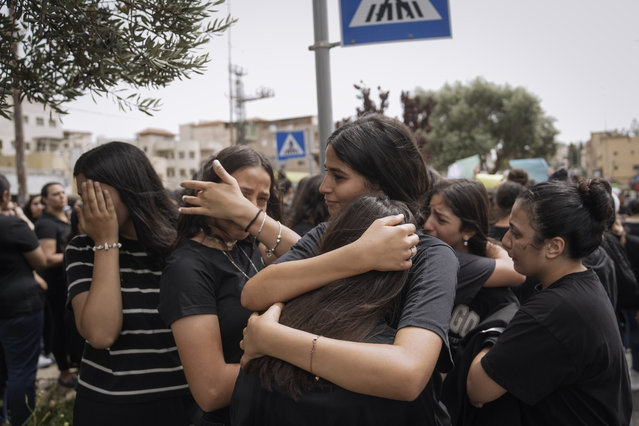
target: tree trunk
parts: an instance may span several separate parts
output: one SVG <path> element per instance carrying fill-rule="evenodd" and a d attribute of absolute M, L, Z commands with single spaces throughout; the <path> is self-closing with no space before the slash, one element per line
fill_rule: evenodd
<path fill-rule="evenodd" d="M 22 111 L 22 107 L 20 97 L 20 89 L 17 87 L 13 87 L 13 112 L 15 139 L 16 174 L 18 185 L 18 195 L 17 199 L 18 205 L 23 205 L 27 200 L 28 195 L 26 173 L 26 161 L 24 147 L 24 135 Z M 17 74 L 18 60 L 18 43 L 14 42 L 11 47 L 13 56 L 12 65 L 12 70 L 15 76 Z M 15 11 L 13 3 L 9 3 L 9 13 L 11 21 L 15 26 Z"/>
<path fill-rule="evenodd" d="M 26 161 L 24 145 L 24 137 L 23 124 L 22 107 L 20 99 L 20 90 L 13 88 L 13 113 L 15 137 L 15 148 L 16 168 L 18 187 L 18 196 L 17 201 L 19 205 L 23 205 L 27 201 L 28 195 L 26 172 Z"/>

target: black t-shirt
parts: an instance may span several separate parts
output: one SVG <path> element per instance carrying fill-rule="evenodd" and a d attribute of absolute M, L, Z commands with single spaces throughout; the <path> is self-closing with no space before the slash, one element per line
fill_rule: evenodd
<path fill-rule="evenodd" d="M 239 343 L 242 338 L 242 333 L 252 312 L 241 306 L 240 300 L 241 292 L 247 280 L 220 250 L 208 247 L 191 240 L 186 240 L 169 256 L 160 281 L 160 314 L 165 323 L 170 326 L 175 321 L 186 316 L 205 314 L 217 315 L 220 326 L 225 363 L 239 363 L 243 352 L 239 347 Z M 264 267 L 257 245 L 240 240 L 234 250 L 227 252 L 233 260 L 249 277 L 256 274 L 253 265 L 259 270 Z"/>
<path fill-rule="evenodd" d="M 69 223 L 62 221 L 45 210 L 35 224 L 35 233 L 39 239 L 54 239 L 56 242 L 56 253 L 64 253 L 64 249 L 68 241 L 69 234 L 71 230 Z M 50 291 L 60 291 L 65 289 L 66 281 L 64 265 L 60 264 L 59 266 L 55 266 L 38 272 L 44 278 L 48 285 Z"/>
<path fill-rule="evenodd" d="M 524 424 L 535 425 L 629 425 L 632 409 L 632 398 L 624 350 L 620 337 L 614 312 L 605 292 L 595 273 L 591 270 L 567 275 L 534 295 L 521 307 L 495 345 L 482 360 L 482 367 L 491 378 L 522 402 L 521 407 Z"/>
<path fill-rule="evenodd" d="M 447 424 L 449 415 L 440 409 L 439 396 L 441 381 L 438 372 L 448 372 L 452 367 L 452 360 L 447 337 L 450 315 L 453 305 L 458 269 L 458 262 L 450 246 L 438 239 L 418 232 L 419 241 L 409 276 L 402 293 L 402 308 L 397 324 L 391 324 L 394 328 L 415 327 L 426 329 L 435 333 L 442 339 L 442 347 L 436 369 L 414 408 L 429 413 L 420 424 L 429 425 Z M 376 412 L 376 408 L 389 404 L 389 409 L 392 413 L 397 407 L 390 409 L 390 405 L 397 402 L 353 393 L 344 394 L 345 390 L 337 390 L 329 393 L 323 392 L 309 398 L 321 398 L 314 403 L 324 407 L 319 418 L 328 421 L 338 421 L 332 416 L 351 410 L 347 420 L 339 419 L 339 424 L 360 424 L 357 419 L 371 419 L 368 414 Z M 328 223 L 322 223 L 310 231 L 285 254 L 276 261 L 281 262 L 303 259 L 317 255 L 320 242 Z M 361 404 L 375 406 L 366 414 L 357 409 Z M 250 409 L 265 409 L 258 400 L 253 402 L 259 406 Z M 248 387 L 255 386 L 255 382 L 250 382 L 251 378 L 246 378 Z M 398 418 L 387 423 L 397 425 Z M 298 413 L 295 405 L 290 409 Z M 380 421 L 386 417 L 379 413 Z M 322 424 L 321 421 L 314 423 L 310 420 L 312 424 Z M 385 402 L 377 401 L 378 405 L 371 401 L 381 400 Z M 283 405 L 288 408 L 290 401 Z"/>
<path fill-rule="evenodd" d="M 192 315 L 210 314 L 218 317 L 225 363 L 239 363 L 243 353 L 239 345 L 249 317 L 252 312 L 241 306 L 240 297 L 247 278 L 236 268 L 235 264 L 250 277 L 256 274 L 264 265 L 257 245 L 244 241 L 239 241 L 234 250 L 227 252 L 232 259 L 235 265 L 218 249 L 211 248 L 191 240 L 186 240 L 169 256 L 160 281 L 160 313 L 165 323 L 169 326 L 178 319 Z M 204 414 L 204 424 L 228 424 L 230 415 L 228 406 L 218 410 Z"/>
<path fill-rule="evenodd" d="M 495 269 L 495 259 L 455 251 L 460 265 L 455 303 L 451 316 L 449 334 L 451 349 L 454 353 L 458 346 L 460 341 L 484 319 L 504 306 L 511 303 L 518 303 L 517 298 L 510 288 L 504 287 L 486 288 L 484 285 Z"/>
<path fill-rule="evenodd" d="M 43 302 L 40 288 L 34 278 L 32 269 L 23 254 L 34 250 L 39 246 L 39 242 L 35 234 L 22 219 L 13 216 L 0 215 L 0 317 L 5 318 L 19 316 L 37 312 L 43 308 Z"/>
<path fill-rule="evenodd" d="M 233 426 L 313 426 L 346 425 L 350 426 L 403 425 L 447 425 L 448 415 L 442 405 L 438 403 L 438 394 L 434 391 L 440 386 L 427 386 L 421 394 L 413 401 L 400 401 L 351 392 L 324 380 L 317 382 L 316 389 L 304 393 L 296 400 L 276 384 L 272 384 L 272 390 L 268 390 L 262 386 L 256 373 L 247 372 L 243 368 L 239 374 L 233 393 L 231 407 L 231 417 Z M 371 343 L 392 344 L 395 332 L 387 326 L 380 324 L 366 341 Z M 432 381 L 439 382 L 440 378 L 439 374 L 434 374 Z"/>

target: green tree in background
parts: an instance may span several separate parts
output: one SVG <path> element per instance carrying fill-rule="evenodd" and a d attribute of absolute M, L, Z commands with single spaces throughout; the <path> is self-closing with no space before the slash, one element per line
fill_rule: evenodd
<path fill-rule="evenodd" d="M 16 162 L 19 190 L 18 197 L 21 204 L 26 196 L 26 171 L 21 106 L 23 99 L 45 105 L 59 113 L 65 113 L 64 104 L 85 94 L 110 97 L 124 110 L 138 109 L 148 114 L 159 109 L 159 99 L 145 98 L 135 92 L 139 89 L 158 89 L 177 79 L 189 78 L 193 73 L 202 74 L 210 57 L 199 50 L 211 37 L 226 30 L 233 22 L 229 16 L 218 19 L 212 19 L 222 1 L 187 0 L 0 0 L 0 74 L 0 115 L 13 119 L 15 128 Z"/>
<path fill-rule="evenodd" d="M 538 98 L 521 87 L 500 86 L 478 78 L 466 85 L 460 83 L 448 84 L 438 91 L 425 91 L 417 88 L 416 94 L 424 100 L 431 99 L 436 103 L 430 115 L 430 123 L 432 130 L 429 134 L 427 147 L 431 164 L 437 169 L 442 170 L 459 159 L 478 154 L 484 164 L 492 149 L 497 156 L 492 173 L 508 167 L 508 160 L 518 158 L 530 158 L 541 157 L 549 160 L 556 151 L 555 137 L 558 133 L 554 126 L 554 119 L 544 114 Z"/>

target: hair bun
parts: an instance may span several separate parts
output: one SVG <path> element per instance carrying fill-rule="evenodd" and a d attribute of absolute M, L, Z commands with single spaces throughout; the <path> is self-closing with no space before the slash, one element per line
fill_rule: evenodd
<path fill-rule="evenodd" d="M 578 184 L 578 192 L 585 208 L 587 209 L 595 220 L 603 224 L 605 228 L 609 228 L 614 221 L 614 211 L 611 193 L 611 188 L 609 184 L 606 180 L 596 179 L 591 180 L 581 180 Z"/>

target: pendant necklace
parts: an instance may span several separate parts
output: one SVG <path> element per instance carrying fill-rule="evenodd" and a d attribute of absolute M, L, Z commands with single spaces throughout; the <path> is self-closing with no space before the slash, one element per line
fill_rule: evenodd
<path fill-rule="evenodd" d="M 230 255 L 227 250 L 223 250 L 217 249 L 224 254 L 233 266 L 249 281 L 250 278 L 238 265 L 233 259 Z M 241 247 L 237 246 L 244 256 L 248 260 L 255 271 L 255 274 L 259 272 L 257 268 L 251 259 Z M 236 242 L 229 243 L 225 242 L 218 238 L 214 237 L 216 241 L 225 245 L 230 249 Z"/>

